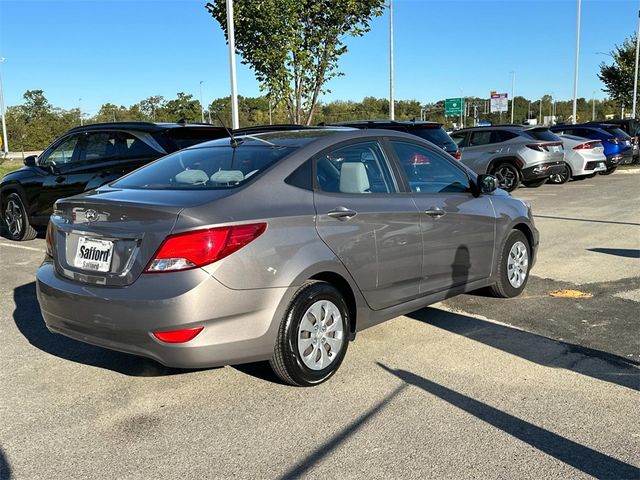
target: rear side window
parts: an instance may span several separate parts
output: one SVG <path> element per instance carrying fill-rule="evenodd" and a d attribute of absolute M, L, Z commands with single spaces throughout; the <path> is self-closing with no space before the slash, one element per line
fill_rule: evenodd
<path fill-rule="evenodd" d="M 87 162 L 106 161 L 113 160 L 119 157 L 120 152 L 118 146 L 115 132 L 97 132 L 86 134 L 83 144 L 83 148 L 80 153 L 79 160 L 81 162 Z"/>
<path fill-rule="evenodd" d="M 189 149 L 166 156 L 116 181 L 112 185 L 117 188 L 186 190 L 219 189 L 235 188 L 254 178 L 269 167 L 294 151 L 294 147 L 241 146 L 234 148 L 227 146 L 210 147 Z"/>
<path fill-rule="evenodd" d="M 526 130 L 522 132 L 523 135 L 532 138 L 536 140 L 557 142 L 561 140 L 556 134 L 547 129 L 534 129 L 530 130 Z"/>
<path fill-rule="evenodd" d="M 200 128 L 186 128 L 178 127 L 169 129 L 165 131 L 152 134 L 155 139 L 168 154 L 200 143 L 221 138 L 228 136 L 224 131 L 217 128 L 206 127 Z"/>
<path fill-rule="evenodd" d="M 401 165 L 404 170 L 412 192 L 419 193 L 468 192 L 470 187 L 468 176 L 457 167 L 444 155 L 414 144 L 394 141 L 392 144 Z"/>
<path fill-rule="evenodd" d="M 477 146 L 486 145 L 491 143 L 491 139 L 492 133 L 491 131 L 475 131 L 477 132 L 472 132 L 469 146 Z"/>
<path fill-rule="evenodd" d="M 316 170 L 318 187 L 323 192 L 356 194 L 379 193 L 394 193 L 396 190 L 387 160 L 377 142 L 364 142 L 337 149 L 316 159 Z"/>
<path fill-rule="evenodd" d="M 147 144 L 142 140 L 129 133 L 119 132 L 116 137 L 118 145 L 120 149 L 122 159 L 149 158 L 159 157 L 161 154 Z"/>
<path fill-rule="evenodd" d="M 512 139 L 518 137 L 518 135 L 512 132 L 507 131 L 503 130 L 498 130 L 493 132 L 492 131 L 491 143 L 499 143 L 507 141 Z"/>
<path fill-rule="evenodd" d="M 467 136 L 466 132 L 461 132 L 457 133 L 455 132 L 450 135 L 450 136 L 452 140 L 456 143 L 458 147 L 465 147 L 464 142 Z"/>

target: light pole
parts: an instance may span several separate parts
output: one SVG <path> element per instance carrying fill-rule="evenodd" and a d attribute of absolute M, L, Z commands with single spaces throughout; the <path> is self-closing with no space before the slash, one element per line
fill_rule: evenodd
<path fill-rule="evenodd" d="M 576 30 L 576 45 L 575 64 L 574 77 L 573 100 L 573 104 L 572 123 L 575 124 L 577 123 L 577 98 L 579 63 L 580 32 L 581 0 L 577 0 L 577 7 Z"/>
<path fill-rule="evenodd" d="M 226 0 L 227 18 L 227 25 L 229 49 L 230 75 L 231 91 L 232 128 L 233 129 L 239 128 L 238 104 L 237 93 L 236 71 L 235 56 L 235 39 L 234 28 L 233 5 L 233 0 Z"/>
<path fill-rule="evenodd" d="M 596 120 L 595 119 L 595 91 L 593 91 L 592 96 L 592 121 Z"/>
<path fill-rule="evenodd" d="M 395 112 L 394 89 L 394 55 L 393 32 L 393 1 L 389 0 L 389 33 L 390 37 L 389 42 L 390 49 L 389 53 L 390 75 L 390 80 L 389 78 L 390 85 L 389 106 L 389 110 L 390 120 L 395 120 Z"/>
<path fill-rule="evenodd" d="M 511 124 L 515 123 L 514 122 L 515 99 L 515 94 L 514 96 L 515 88 L 515 71 L 512 71 L 512 82 L 512 92 L 511 113 Z"/>
<path fill-rule="evenodd" d="M 639 56 L 640 46 L 640 9 L 638 15 L 638 25 L 636 35 L 636 50 L 635 61 L 634 80 L 634 84 L 632 106 L 632 118 L 636 119 L 636 105 L 637 99 L 638 77 Z"/>
<path fill-rule="evenodd" d="M 2 117 L 2 123 L 3 145 L 3 150 L 6 155 L 9 151 L 8 144 L 6 126 L 6 122 L 5 118 L 6 114 L 4 103 L 3 93 L 2 78 L 0 73 L 0 114 Z M 0 63 L 3 63 L 5 61 L 5 57 L 0 57 Z"/>
<path fill-rule="evenodd" d="M 201 115 L 201 123 L 205 124 L 204 117 L 204 109 L 202 91 L 202 86 L 203 82 L 202 79 L 199 83 L 199 87 L 200 87 L 199 91 L 200 95 Z"/>
<path fill-rule="evenodd" d="M 78 99 L 79 103 L 79 114 L 80 126 L 83 126 L 82 111 L 82 98 L 80 98 Z"/>

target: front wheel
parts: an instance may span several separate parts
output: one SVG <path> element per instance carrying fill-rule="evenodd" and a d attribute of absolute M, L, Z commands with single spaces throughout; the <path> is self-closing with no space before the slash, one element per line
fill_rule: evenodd
<path fill-rule="evenodd" d="M 504 298 L 510 298 L 518 296 L 524 289 L 529 277 L 530 253 L 530 247 L 529 242 L 524 234 L 518 230 L 512 230 L 509 234 L 498 259 L 498 278 L 495 284 L 490 287 L 491 292 L 494 296 Z"/>
<path fill-rule="evenodd" d="M 333 286 L 325 282 L 314 281 L 304 284 L 296 294 L 290 304 L 280 326 L 276 343 L 270 364 L 275 374 L 286 383 L 296 386 L 314 386 L 326 381 L 337 371 L 343 360 L 347 351 L 350 320 L 347 306 L 340 292 Z"/>
<path fill-rule="evenodd" d="M 515 166 L 509 163 L 502 163 L 495 168 L 493 175 L 497 177 L 500 187 L 509 192 L 513 191 L 518 187 L 520 182 L 520 178 L 518 170 Z"/>
<path fill-rule="evenodd" d="M 37 235 L 37 231 L 30 225 L 26 209 L 20 195 L 16 193 L 12 193 L 8 195 L 4 212 L 4 217 L 9 239 L 17 241 L 33 240 Z"/>

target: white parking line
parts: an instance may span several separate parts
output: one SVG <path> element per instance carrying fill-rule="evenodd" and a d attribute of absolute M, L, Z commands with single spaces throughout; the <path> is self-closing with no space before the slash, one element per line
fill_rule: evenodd
<path fill-rule="evenodd" d="M 37 248 L 25 246 L 17 244 L 12 244 L 8 243 L 0 242 L 0 246 L 3 246 L 17 248 L 43 253 L 45 253 L 45 250 Z"/>

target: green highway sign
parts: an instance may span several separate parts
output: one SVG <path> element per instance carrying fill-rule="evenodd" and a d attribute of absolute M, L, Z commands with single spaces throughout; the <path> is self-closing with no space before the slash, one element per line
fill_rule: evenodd
<path fill-rule="evenodd" d="M 454 115 L 462 115 L 464 108 L 464 98 L 451 98 L 449 99 L 445 99 L 445 116 Z"/>

